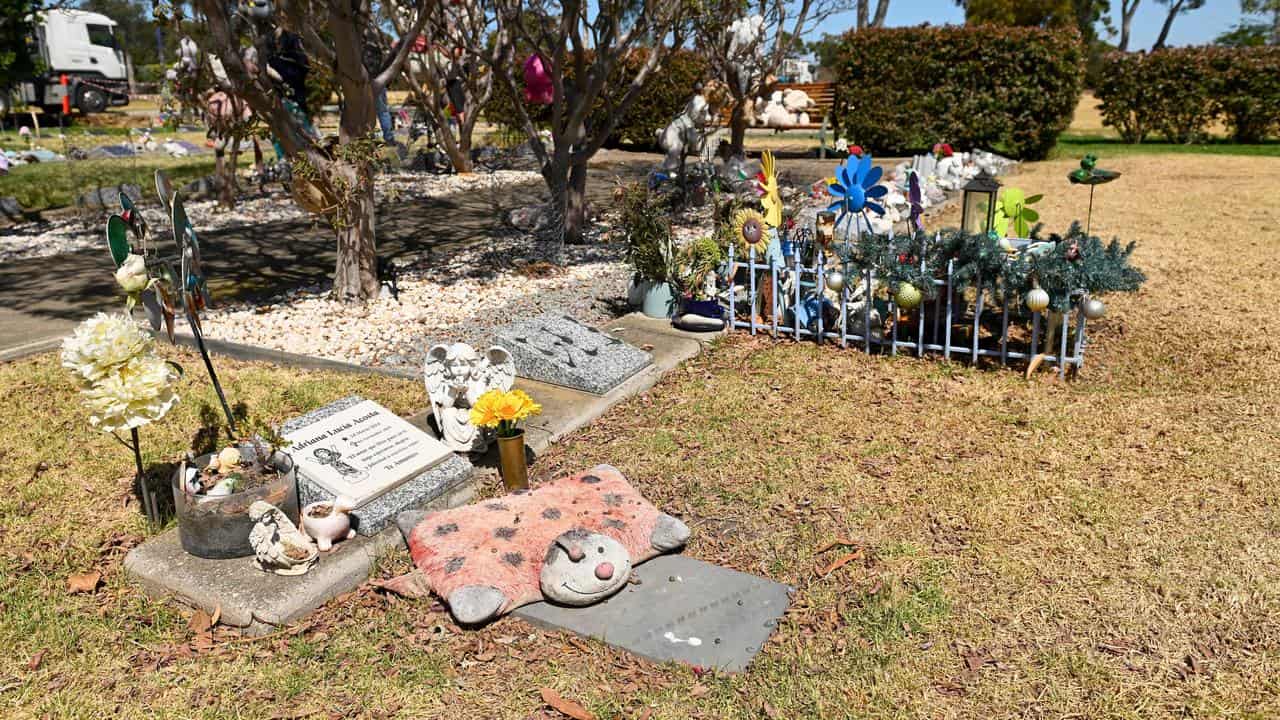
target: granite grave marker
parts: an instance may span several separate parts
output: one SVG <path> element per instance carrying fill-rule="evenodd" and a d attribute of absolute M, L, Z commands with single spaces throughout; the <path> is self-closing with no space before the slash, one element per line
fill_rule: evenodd
<path fill-rule="evenodd" d="M 356 396 L 349 396 L 285 423 L 280 432 L 290 443 L 286 450 L 297 464 L 299 502 L 303 505 L 344 495 L 353 500 L 356 508 L 351 514 L 353 526 L 360 535 L 371 535 L 383 530 L 400 511 L 421 507 L 466 482 L 472 474 L 472 464 L 452 452 L 439 441 L 378 404 Z"/>
<path fill-rule="evenodd" d="M 498 328 L 494 343 L 507 349 L 513 356 L 518 375 L 531 379 L 600 395 L 604 395 L 652 363 L 650 354 L 592 327 L 583 324 L 568 316 L 550 313 L 528 320 L 517 322 Z"/>

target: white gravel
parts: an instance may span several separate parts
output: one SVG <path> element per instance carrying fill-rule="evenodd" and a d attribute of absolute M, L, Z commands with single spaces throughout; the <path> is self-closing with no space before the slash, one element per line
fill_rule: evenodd
<path fill-rule="evenodd" d="M 552 311 L 568 314 L 587 324 L 599 324 L 617 315 L 624 302 L 632 271 L 622 260 L 623 246 L 617 242 L 568 247 L 562 267 L 544 262 L 553 248 L 525 236 L 500 238 L 483 247 L 474 246 L 400 271 L 398 301 L 384 290 L 382 298 L 355 308 L 330 300 L 328 290 L 294 290 L 256 305 L 247 303 L 224 306 L 203 315 L 207 337 L 364 365 L 419 367 L 426 350 L 437 341 L 464 341 L 482 347 L 502 324 Z"/>
<path fill-rule="evenodd" d="M 23 223 L 0 229 L 0 262 L 45 257 L 96 249 L 106 255 L 105 232 L 105 213 L 86 211 L 82 214 L 47 221 Z M 535 172 L 502 170 L 489 174 L 453 175 L 436 175 L 409 173 L 389 173 L 378 176 L 377 191 L 379 200 L 405 200 L 490 190 L 521 183 L 542 182 L 541 176 Z M 214 200 L 188 200 L 185 205 L 198 230 L 205 232 L 246 225 L 307 218 L 307 214 L 277 187 L 267 194 L 243 198 L 232 211 L 220 209 Z M 155 229 L 167 230 L 169 223 L 164 217 L 152 189 L 143 188 L 143 211 L 157 242 L 165 243 L 168 232 L 155 233 Z"/>

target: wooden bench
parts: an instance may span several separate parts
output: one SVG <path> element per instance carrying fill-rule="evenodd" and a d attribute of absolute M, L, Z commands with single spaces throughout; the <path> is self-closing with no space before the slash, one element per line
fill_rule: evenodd
<path fill-rule="evenodd" d="M 808 111 L 811 122 L 807 124 L 797 124 L 779 128 L 771 128 L 777 130 L 809 130 L 822 129 L 829 126 L 829 116 L 834 105 L 835 86 L 833 82 L 820 82 L 818 83 L 778 83 L 770 87 L 765 94 L 770 96 L 776 91 L 784 93 L 788 90 L 799 90 L 805 92 L 816 105 Z M 720 109 L 720 124 L 727 127 L 731 122 L 732 111 L 731 107 L 725 106 Z M 811 121 L 814 117 L 821 117 L 822 121 L 816 123 Z M 754 104 L 754 97 L 746 101 Z"/>
<path fill-rule="evenodd" d="M 835 98 L 835 82 L 815 82 L 813 83 L 776 83 L 765 92 L 764 96 L 770 96 L 776 91 L 799 90 L 805 92 L 815 104 L 808 112 L 811 122 L 804 124 L 797 124 L 780 127 L 772 127 L 749 125 L 748 128 L 769 129 L 779 132 L 790 130 L 818 130 L 821 147 L 821 156 L 825 158 L 827 133 L 831 126 L 830 120 Z M 727 128 L 730 124 L 732 115 L 731 108 L 725 107 L 720 110 L 721 125 Z M 819 122 L 813 122 L 813 118 L 820 118 Z M 753 103 L 755 98 L 746 101 Z"/>

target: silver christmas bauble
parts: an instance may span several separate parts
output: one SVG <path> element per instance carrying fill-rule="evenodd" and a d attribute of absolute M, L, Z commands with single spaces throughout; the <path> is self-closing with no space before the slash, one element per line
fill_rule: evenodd
<path fill-rule="evenodd" d="M 1084 301 L 1082 309 L 1085 317 L 1091 320 L 1095 320 L 1103 317 L 1106 312 L 1106 307 L 1104 302 L 1098 299 L 1090 297 Z"/>
<path fill-rule="evenodd" d="M 1050 302 L 1050 298 L 1047 292 L 1039 287 L 1035 287 L 1026 293 L 1024 300 L 1026 307 L 1033 312 L 1041 312 L 1048 308 Z"/>
<path fill-rule="evenodd" d="M 840 270 L 832 270 L 826 277 L 826 285 L 828 289 L 838 293 L 842 291 L 845 286 L 845 276 Z"/>

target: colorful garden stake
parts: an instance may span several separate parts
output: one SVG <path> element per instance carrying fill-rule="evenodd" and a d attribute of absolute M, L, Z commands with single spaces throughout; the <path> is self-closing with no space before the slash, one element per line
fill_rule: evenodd
<path fill-rule="evenodd" d="M 1071 183 L 1088 185 L 1090 189 L 1090 195 L 1085 234 L 1090 233 L 1094 189 L 1096 185 L 1108 183 L 1121 176 L 1120 172 L 1101 169 L 1096 166 L 1097 159 L 1094 154 L 1088 153 L 1081 159 L 1079 168 L 1068 174 L 1068 178 Z"/>

